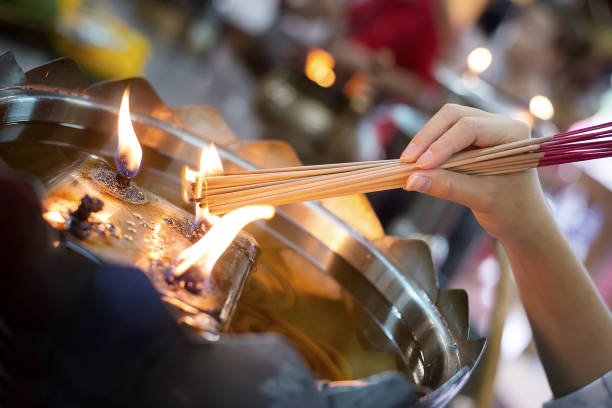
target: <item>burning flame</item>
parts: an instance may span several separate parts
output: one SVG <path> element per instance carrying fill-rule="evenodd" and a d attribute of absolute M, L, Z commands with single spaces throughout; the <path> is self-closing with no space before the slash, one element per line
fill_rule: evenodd
<path fill-rule="evenodd" d="M 491 64 L 492 60 L 492 54 L 490 50 L 483 47 L 479 47 L 470 52 L 467 58 L 467 63 L 468 67 L 472 72 L 476 74 L 480 74 L 487 70 Z"/>
<path fill-rule="evenodd" d="M 135 133 L 131 120 L 129 105 L 129 87 L 124 92 L 122 97 L 118 119 L 118 143 L 115 155 L 115 163 L 120 173 L 127 178 L 132 178 L 136 176 L 140 169 L 142 154 L 142 150 Z"/>
<path fill-rule="evenodd" d="M 56 228 L 61 228 L 65 227 L 66 220 L 64 218 L 59 212 L 55 211 L 48 211 L 42 214 L 43 218 L 52 226 Z"/>
<path fill-rule="evenodd" d="M 176 265 L 171 272 L 176 276 L 180 276 L 199 259 L 203 259 L 204 264 L 202 272 L 205 276 L 209 276 L 215 264 L 243 227 L 253 221 L 260 219 L 270 219 L 276 213 L 273 206 L 248 206 L 240 208 L 227 214 L 221 218 L 211 215 L 207 205 L 202 208 L 196 201 L 194 226 L 198 226 L 204 219 L 213 225 L 205 235 L 193 245 L 179 254 Z M 183 198 L 187 201 L 193 197 L 206 197 L 206 177 L 223 174 L 223 166 L 215 146 L 211 143 L 208 147 L 203 148 L 200 157 L 200 165 L 199 172 L 186 166 L 183 170 Z"/>
<path fill-rule="evenodd" d="M 200 169 L 197 171 L 185 166 L 183 170 L 183 199 L 187 202 L 193 197 L 197 197 L 206 196 L 206 177 L 223 174 L 223 166 L 215 146 L 211 143 L 208 147 L 203 147 L 200 157 Z M 198 225 L 205 220 L 210 223 L 214 223 L 218 217 L 211 216 L 206 204 L 203 209 L 196 201 L 195 208 L 195 216 L 194 225 Z"/>
<path fill-rule="evenodd" d="M 113 215 L 115 211 L 104 211 L 100 212 L 92 213 L 91 216 L 97 221 L 103 223 L 109 223 L 110 219 Z"/>
<path fill-rule="evenodd" d="M 253 206 L 246 206 L 233 211 L 220 218 L 218 222 L 196 243 L 179 254 L 178 263 L 173 270 L 174 275 L 179 276 L 183 273 L 200 258 L 204 258 L 204 267 L 202 272 L 205 276 L 209 276 L 215 264 L 219 258 L 225 251 L 242 228 L 249 223 L 259 219 L 269 219 L 273 217 L 275 213 L 274 207 L 270 206 L 255 205 Z"/>
<path fill-rule="evenodd" d="M 195 185 L 195 190 L 196 197 L 207 196 L 207 190 L 206 177 L 211 176 L 219 175 L 223 174 L 223 166 L 215 146 L 211 143 L 208 147 L 203 148 L 200 157 L 200 169 L 199 176 Z M 207 201 L 203 209 L 196 201 L 195 208 L 195 224 L 201 223 L 202 221 L 206 220 L 213 224 L 217 219 L 217 217 L 213 218 L 210 214 L 207 203 Z"/>
<path fill-rule="evenodd" d="M 336 76 L 333 70 L 335 63 L 334 58 L 327 52 L 321 49 L 314 49 L 308 53 L 305 65 L 305 73 L 308 78 L 322 87 L 326 88 L 331 86 L 335 83 Z"/>

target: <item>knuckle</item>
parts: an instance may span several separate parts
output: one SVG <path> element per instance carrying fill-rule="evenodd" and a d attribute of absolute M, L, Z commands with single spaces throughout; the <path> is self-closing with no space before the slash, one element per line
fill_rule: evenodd
<path fill-rule="evenodd" d="M 459 111 L 460 107 L 460 105 L 451 103 L 445 103 L 440 110 L 440 112 L 442 112 L 446 114 L 452 114 Z"/>
<path fill-rule="evenodd" d="M 422 144 L 422 136 L 421 136 L 418 134 L 412 138 L 409 143 L 409 145 L 412 145 L 416 147 L 416 148 L 420 148 Z"/>
<path fill-rule="evenodd" d="M 432 143 L 428 150 L 429 150 L 436 156 L 445 153 L 446 149 L 447 149 L 445 145 L 442 141 L 439 140 L 433 143 Z"/>
<path fill-rule="evenodd" d="M 435 177 L 437 188 L 436 187 L 437 192 L 436 196 L 447 199 L 452 199 L 453 195 L 453 188 L 451 183 L 449 177 L 444 177 L 444 173 L 440 174 L 437 174 L 437 177 Z"/>
<path fill-rule="evenodd" d="M 430 151 L 437 160 L 446 160 L 453 152 L 453 146 L 450 144 L 442 140 L 438 140 L 431 145 L 428 150 Z"/>
<path fill-rule="evenodd" d="M 519 140 L 523 140 L 528 139 L 531 137 L 531 129 L 529 125 L 525 122 L 518 120 L 513 119 L 512 121 L 515 129 L 517 139 Z"/>
<path fill-rule="evenodd" d="M 475 119 L 470 117 L 463 117 L 457 121 L 457 126 L 460 132 L 460 133 L 465 134 L 473 135 L 476 131 L 477 124 Z"/>

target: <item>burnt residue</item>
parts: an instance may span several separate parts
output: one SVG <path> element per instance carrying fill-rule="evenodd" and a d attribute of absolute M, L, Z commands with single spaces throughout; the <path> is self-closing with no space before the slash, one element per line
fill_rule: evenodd
<path fill-rule="evenodd" d="M 197 295 L 201 293 L 206 286 L 209 293 L 213 294 L 216 290 L 206 275 L 202 271 L 200 267 L 194 265 L 187 269 L 184 273 L 179 276 L 175 275 L 172 270 L 167 271 L 166 282 L 171 285 L 177 285 L 192 293 Z"/>
<path fill-rule="evenodd" d="M 91 214 L 102 210 L 104 205 L 103 201 L 97 198 L 91 197 L 89 195 L 85 195 L 81 200 L 79 205 L 76 211 L 69 211 L 69 215 L 70 219 L 68 225 L 68 231 L 77 237 L 82 239 L 86 238 L 93 229 L 92 223 L 89 220 Z"/>
<path fill-rule="evenodd" d="M 68 212 L 69 217 L 68 228 L 68 232 L 81 239 L 85 239 L 92 231 L 103 236 L 111 236 L 117 238 L 119 237 L 119 231 L 113 224 L 96 222 L 90 219 L 91 214 L 101 211 L 104 206 L 104 202 L 97 198 L 86 195 L 81 199 L 77 210 Z"/>
<path fill-rule="evenodd" d="M 91 179 L 95 180 L 100 187 L 107 193 L 133 204 L 143 204 L 147 202 L 146 196 L 136 185 L 132 184 L 123 176 L 109 169 L 100 167 L 89 170 Z"/>
<path fill-rule="evenodd" d="M 70 216 L 75 218 L 80 221 L 84 222 L 88 220 L 91 214 L 102 210 L 104 206 L 104 202 L 97 198 L 86 195 L 81 199 L 81 201 L 79 206 L 75 212 L 70 211 Z"/>
<path fill-rule="evenodd" d="M 212 227 L 208 222 L 204 221 L 196 223 L 187 218 L 178 219 L 174 219 L 170 217 L 164 217 L 164 222 L 177 232 L 186 238 L 193 243 L 197 241 L 204 236 L 207 231 Z"/>
<path fill-rule="evenodd" d="M 126 187 L 130 185 L 130 178 L 127 177 L 120 173 L 117 173 L 115 177 L 115 181 L 120 185 L 124 187 Z"/>

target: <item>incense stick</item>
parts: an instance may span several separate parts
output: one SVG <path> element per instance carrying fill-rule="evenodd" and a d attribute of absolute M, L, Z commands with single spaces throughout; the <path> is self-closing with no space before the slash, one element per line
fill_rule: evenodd
<path fill-rule="evenodd" d="M 279 205 L 327 198 L 350 194 L 357 194 L 403 187 L 411 173 L 418 169 L 414 163 L 406 163 L 394 159 L 373 161 L 264 169 L 234 172 L 206 178 L 207 197 L 193 197 L 193 201 L 207 201 L 211 213 L 222 213 L 250 204 L 262 204 Z M 612 122 L 561 133 L 554 136 L 516 141 L 495 146 L 457 153 L 438 167 L 444 169 L 472 175 L 488 176 L 520 172 L 532 168 L 612 156 Z"/>

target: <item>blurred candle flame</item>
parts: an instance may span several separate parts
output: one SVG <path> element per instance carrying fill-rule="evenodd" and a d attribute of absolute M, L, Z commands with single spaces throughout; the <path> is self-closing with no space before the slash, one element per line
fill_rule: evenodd
<path fill-rule="evenodd" d="M 529 108 L 531 113 L 536 117 L 543 120 L 550 120 L 554 115 L 554 108 L 550 99 L 545 96 L 541 95 L 537 95 L 530 99 Z"/>
<path fill-rule="evenodd" d="M 335 64 L 334 58 L 327 52 L 321 49 L 313 49 L 308 53 L 304 69 L 307 77 L 320 86 L 326 88 L 331 86 L 334 84 L 336 77 L 333 68 Z"/>
<path fill-rule="evenodd" d="M 179 276 L 182 274 L 199 259 L 203 259 L 204 265 L 202 273 L 208 277 L 217 261 L 245 225 L 259 219 L 269 219 L 273 217 L 275 213 L 274 206 L 254 205 L 252 206 L 245 206 L 226 214 L 215 223 L 212 227 L 199 241 L 179 254 L 177 264 L 172 271 L 174 275 Z"/>
<path fill-rule="evenodd" d="M 123 94 L 120 106 L 118 121 L 118 143 L 115 155 L 115 161 L 118 171 L 124 176 L 128 178 L 132 178 L 136 176 L 140 169 L 142 154 L 142 150 L 135 133 L 131 120 L 129 104 L 129 88 L 126 88 Z"/>
<path fill-rule="evenodd" d="M 467 58 L 467 64 L 470 71 L 476 74 L 480 74 L 488 69 L 492 62 L 492 54 L 489 49 L 484 47 L 480 47 L 475 49 L 470 52 Z"/>

